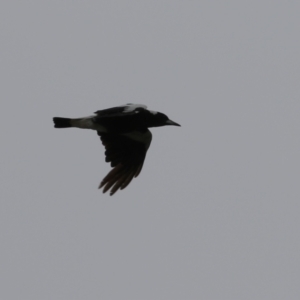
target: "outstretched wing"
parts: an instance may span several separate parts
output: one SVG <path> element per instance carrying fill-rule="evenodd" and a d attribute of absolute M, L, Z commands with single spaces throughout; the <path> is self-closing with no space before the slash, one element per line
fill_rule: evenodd
<path fill-rule="evenodd" d="M 106 161 L 111 164 L 112 169 L 102 181 L 99 186 L 99 188 L 103 188 L 103 194 L 110 189 L 110 195 L 113 195 L 117 190 L 126 188 L 125 187 L 130 183 L 133 178 L 138 176 L 142 169 L 146 154 L 151 142 L 152 136 L 151 132 L 148 129 L 142 132 L 138 131 L 126 134 L 115 134 L 98 132 L 103 145 L 105 146 L 106 152 L 105 150 Z"/>

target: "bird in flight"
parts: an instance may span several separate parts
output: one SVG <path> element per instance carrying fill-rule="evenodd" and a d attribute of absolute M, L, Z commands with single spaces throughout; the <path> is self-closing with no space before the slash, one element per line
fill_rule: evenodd
<path fill-rule="evenodd" d="M 53 118 L 55 128 L 67 128 L 71 127 L 96 130 L 105 148 L 105 161 L 111 164 L 112 169 L 104 178 L 99 185 L 99 189 L 103 187 L 103 194 L 109 190 L 111 196 L 120 189 L 121 190 L 128 186 L 132 179 L 140 174 L 149 147 L 152 139 L 152 135 L 148 128 L 169 125 L 181 126 L 170 120 L 165 114 L 155 111 L 147 110 L 147 106 L 143 105 L 130 103 L 125 105 L 97 111 L 91 116 L 73 119 L 57 117 Z"/>

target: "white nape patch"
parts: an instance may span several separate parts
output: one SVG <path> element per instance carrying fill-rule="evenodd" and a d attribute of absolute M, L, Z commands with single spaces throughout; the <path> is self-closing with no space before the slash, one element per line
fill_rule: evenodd
<path fill-rule="evenodd" d="M 159 112 L 156 111 L 153 111 L 149 110 L 150 113 L 154 115 L 155 115 Z"/>
<path fill-rule="evenodd" d="M 147 106 L 145 105 L 139 104 L 135 104 L 130 103 L 126 104 L 124 109 L 124 113 L 131 112 L 138 108 L 148 109 L 147 108 Z"/>
<path fill-rule="evenodd" d="M 152 135 L 150 131 L 148 130 L 145 132 L 135 131 L 129 132 L 131 133 L 121 134 L 128 137 L 133 140 L 143 143 L 145 145 L 146 149 L 148 149 L 150 145 L 152 139 Z"/>

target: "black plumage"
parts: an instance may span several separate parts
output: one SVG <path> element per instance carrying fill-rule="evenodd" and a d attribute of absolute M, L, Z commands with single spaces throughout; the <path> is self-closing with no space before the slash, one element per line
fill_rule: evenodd
<path fill-rule="evenodd" d="M 133 178 L 138 176 L 142 169 L 146 155 L 152 139 L 152 135 L 148 128 L 169 125 L 181 126 L 172 121 L 164 114 L 148 110 L 146 106 L 135 104 L 127 104 L 127 105 L 96 111 L 95 115 L 83 118 L 76 119 L 62 118 L 57 117 L 53 118 L 55 128 L 75 127 L 79 128 L 96 130 L 105 148 L 105 161 L 111 164 L 112 169 L 102 181 L 98 188 L 103 188 L 103 192 L 110 190 L 110 195 L 112 195 L 118 190 L 123 189 L 130 183 Z"/>

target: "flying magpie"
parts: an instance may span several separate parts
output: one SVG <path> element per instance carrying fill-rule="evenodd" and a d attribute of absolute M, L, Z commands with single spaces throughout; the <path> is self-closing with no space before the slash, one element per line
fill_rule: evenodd
<path fill-rule="evenodd" d="M 133 177 L 137 177 L 141 172 L 146 155 L 152 139 L 152 135 L 148 128 L 169 125 L 181 126 L 170 120 L 165 114 L 155 111 L 147 110 L 147 106 L 138 104 L 129 103 L 125 105 L 97 111 L 91 116 L 75 119 L 55 117 L 53 119 L 55 128 L 64 128 L 73 127 L 85 129 L 91 129 L 96 130 L 105 148 L 105 161 L 111 164 L 112 170 L 107 174 L 99 185 L 99 189 L 103 187 L 103 194 L 110 189 L 110 196 L 120 189 L 124 189 L 132 181 Z"/>

